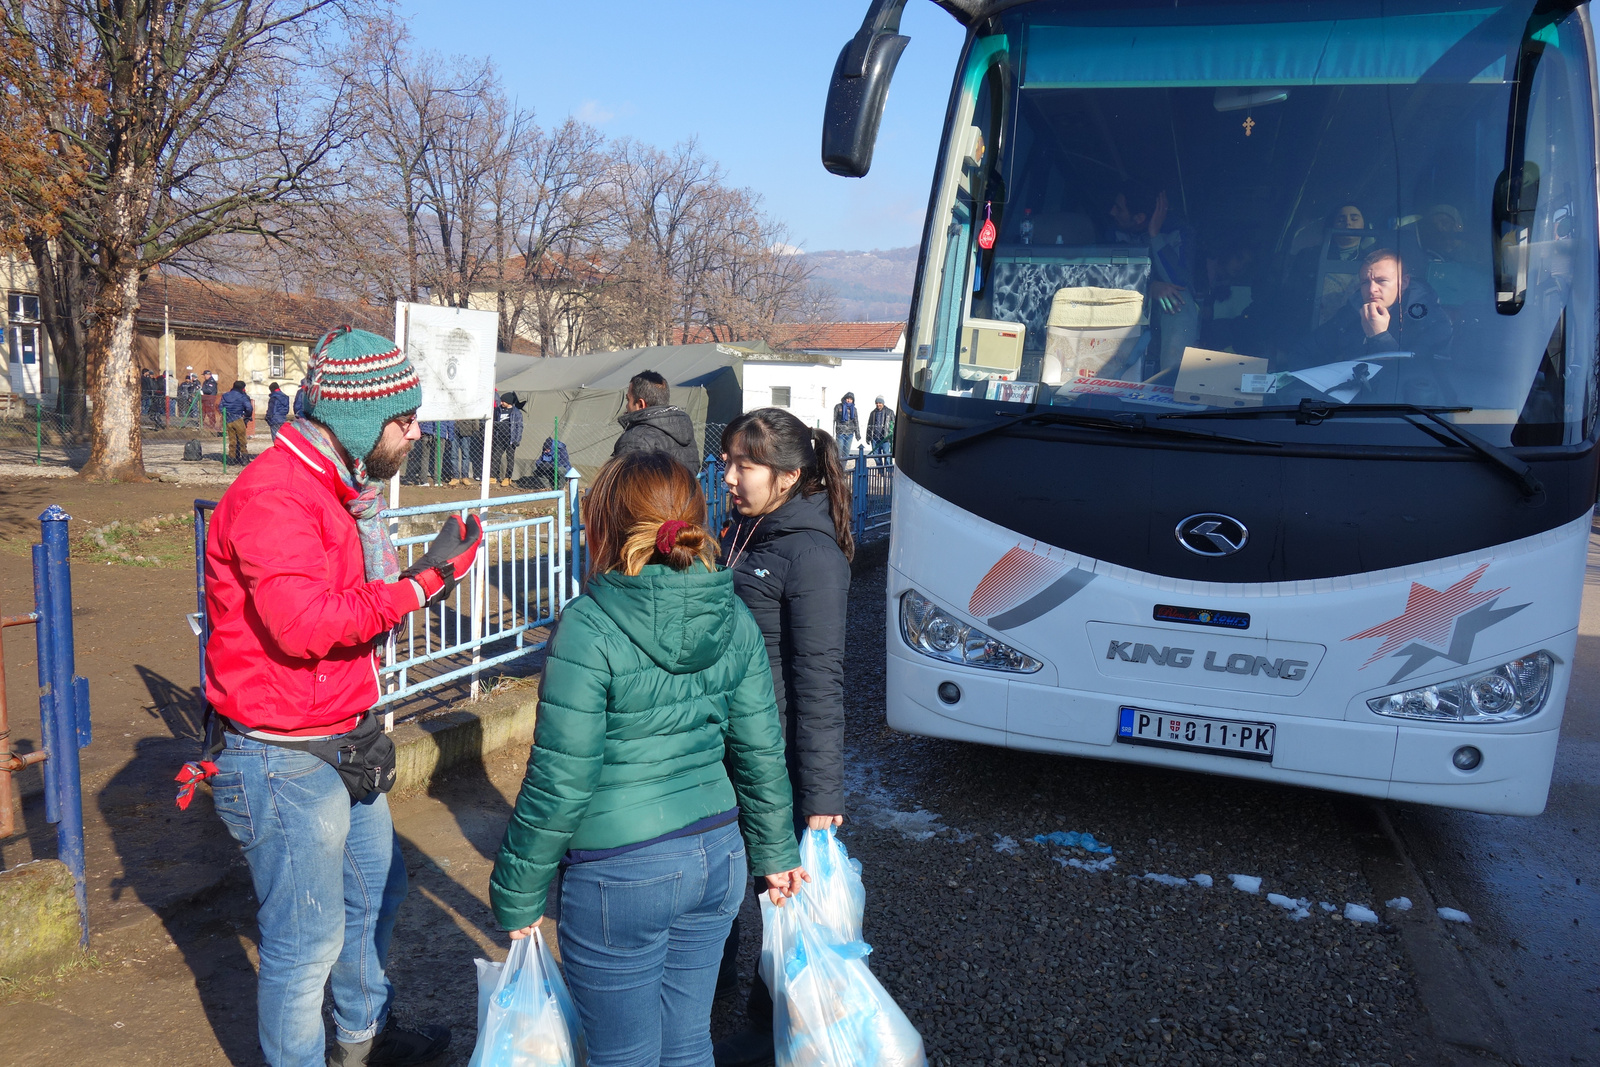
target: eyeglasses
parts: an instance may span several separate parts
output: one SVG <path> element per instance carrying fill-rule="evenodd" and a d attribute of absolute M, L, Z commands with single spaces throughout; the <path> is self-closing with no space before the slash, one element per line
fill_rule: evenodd
<path fill-rule="evenodd" d="M 391 420 L 403 433 L 407 433 L 418 420 L 418 414 L 414 412 L 408 415 L 398 416 Z"/>

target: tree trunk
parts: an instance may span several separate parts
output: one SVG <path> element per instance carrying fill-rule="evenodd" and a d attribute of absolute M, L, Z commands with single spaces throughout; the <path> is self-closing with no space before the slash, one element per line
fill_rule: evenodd
<path fill-rule="evenodd" d="M 27 247 L 38 276 L 42 323 L 49 338 L 58 376 L 57 413 L 64 417 L 64 429 L 71 434 L 84 434 L 87 428 L 86 382 L 85 363 L 87 311 L 93 302 L 94 276 L 77 251 L 67 242 L 35 235 L 28 238 Z"/>
<path fill-rule="evenodd" d="M 131 257 L 117 262 L 102 286 L 96 314 L 88 336 L 88 378 L 94 406 L 91 416 L 91 454 L 79 476 L 94 481 L 145 481 L 139 413 L 140 395 L 134 365 L 133 347 L 140 277 L 136 258 Z"/>

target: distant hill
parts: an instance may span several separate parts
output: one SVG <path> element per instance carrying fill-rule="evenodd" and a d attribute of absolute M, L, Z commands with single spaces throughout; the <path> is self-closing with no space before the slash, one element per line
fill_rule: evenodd
<path fill-rule="evenodd" d="M 834 317 L 841 321 L 881 321 L 904 320 L 908 314 L 918 249 L 915 245 L 897 249 L 862 251 L 834 250 L 806 253 L 805 257 L 813 272 L 812 278 L 830 292 L 834 302 Z"/>

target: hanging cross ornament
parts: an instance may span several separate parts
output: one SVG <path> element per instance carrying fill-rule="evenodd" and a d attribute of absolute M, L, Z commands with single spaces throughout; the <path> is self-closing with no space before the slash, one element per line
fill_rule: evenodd
<path fill-rule="evenodd" d="M 1247 116 L 1246 120 L 1242 124 L 1246 137 L 1251 136 L 1254 126 L 1256 125 L 1252 117 Z"/>

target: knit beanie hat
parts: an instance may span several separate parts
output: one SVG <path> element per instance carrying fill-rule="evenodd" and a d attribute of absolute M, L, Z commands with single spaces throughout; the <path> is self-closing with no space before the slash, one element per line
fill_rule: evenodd
<path fill-rule="evenodd" d="M 307 415 L 330 430 L 358 464 L 374 448 L 388 420 L 419 409 L 422 397 L 420 380 L 409 358 L 389 339 L 345 325 L 327 333 L 319 343 L 310 362 Z"/>

